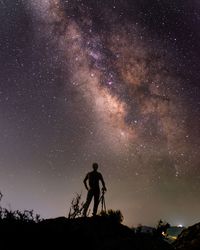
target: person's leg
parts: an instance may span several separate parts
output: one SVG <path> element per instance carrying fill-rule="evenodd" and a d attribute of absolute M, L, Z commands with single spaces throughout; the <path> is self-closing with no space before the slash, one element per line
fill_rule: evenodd
<path fill-rule="evenodd" d="M 92 199 L 93 195 L 93 194 L 92 190 L 89 190 L 87 196 L 86 203 L 85 201 L 83 212 L 83 216 L 86 216 L 87 215 L 87 211 Z"/>
<path fill-rule="evenodd" d="M 93 211 L 93 215 L 94 217 L 97 213 L 99 201 L 100 194 L 100 190 L 95 190 L 94 195 L 94 204 Z"/>

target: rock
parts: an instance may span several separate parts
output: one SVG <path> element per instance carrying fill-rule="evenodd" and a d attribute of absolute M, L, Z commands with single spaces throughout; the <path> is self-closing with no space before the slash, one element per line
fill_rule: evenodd
<path fill-rule="evenodd" d="M 179 235 L 177 239 L 173 244 L 175 248 L 175 249 L 180 250 L 199 250 L 200 248 L 200 223 L 198 223 L 194 225 L 187 228 Z"/>

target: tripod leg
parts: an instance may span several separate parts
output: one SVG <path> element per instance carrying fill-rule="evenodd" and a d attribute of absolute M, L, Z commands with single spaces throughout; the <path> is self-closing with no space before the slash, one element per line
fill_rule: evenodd
<path fill-rule="evenodd" d="M 101 212 L 103 212 L 103 195 L 101 198 Z"/>
<path fill-rule="evenodd" d="M 105 199 L 104 197 L 103 204 L 105 213 L 106 212 L 106 208 Z"/>

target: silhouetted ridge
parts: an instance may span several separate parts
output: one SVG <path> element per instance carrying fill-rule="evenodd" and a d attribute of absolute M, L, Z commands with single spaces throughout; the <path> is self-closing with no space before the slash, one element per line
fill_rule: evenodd
<path fill-rule="evenodd" d="M 200 248 L 200 223 L 197 223 L 187 228 L 179 235 L 177 239 L 174 243 L 174 245 L 177 250 L 199 250 Z"/>
<path fill-rule="evenodd" d="M 37 222 L 26 222 L 20 223 L 19 221 L 13 222 L 0 221 L 0 230 L 3 241 L 1 242 L 7 247 L 12 244 L 16 247 L 22 248 L 32 247 L 38 249 L 43 246 L 45 250 L 49 247 L 56 249 L 76 249 L 99 250 L 124 250 L 128 249 L 137 250 L 173 250 L 172 246 L 163 240 L 154 236 L 145 234 L 137 234 L 130 228 L 108 217 L 96 216 L 97 217 L 92 217 L 69 219 L 62 217 L 52 219 L 48 219 Z M 7 239 L 12 239 L 11 241 Z"/>

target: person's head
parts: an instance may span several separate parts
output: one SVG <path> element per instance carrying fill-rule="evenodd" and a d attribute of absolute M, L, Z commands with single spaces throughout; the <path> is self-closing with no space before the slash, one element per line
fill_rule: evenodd
<path fill-rule="evenodd" d="M 93 163 L 92 168 L 93 166 L 94 171 L 97 171 L 98 167 L 98 164 L 97 163 Z"/>

